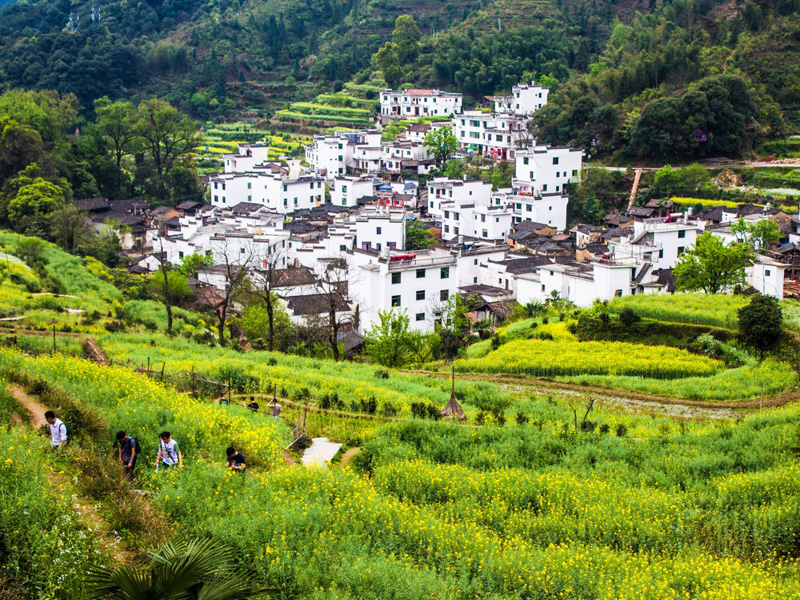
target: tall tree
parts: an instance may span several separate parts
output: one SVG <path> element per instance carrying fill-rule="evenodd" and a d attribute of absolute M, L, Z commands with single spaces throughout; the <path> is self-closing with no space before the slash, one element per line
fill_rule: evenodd
<path fill-rule="evenodd" d="M 344 257 L 329 261 L 325 265 L 323 271 L 315 285 L 315 290 L 323 300 L 326 316 L 326 324 L 328 335 L 328 342 L 333 354 L 334 360 L 340 360 L 339 339 L 339 333 L 345 323 L 352 320 L 347 314 L 351 299 L 349 289 L 354 272 Z"/>
<path fill-rule="evenodd" d="M 156 180 L 156 197 L 163 201 L 168 199 L 167 184 L 167 177 L 170 172 L 183 159 L 187 157 L 199 143 L 200 135 L 196 126 L 189 117 L 181 113 L 169 103 L 159 99 L 151 99 L 139 104 L 136 113 L 134 131 L 141 139 L 153 164 Z"/>
<path fill-rule="evenodd" d="M 188 284 L 186 277 L 176 270 L 173 270 L 167 261 L 163 251 L 163 243 L 161 246 L 161 259 L 159 273 L 152 276 L 148 284 L 149 291 L 157 295 L 165 305 L 167 313 L 167 334 L 171 335 L 173 330 L 173 307 L 179 304 L 191 295 L 192 291 Z"/>
<path fill-rule="evenodd" d="M 8 117 L 0 117 L 0 188 L 10 179 L 31 164 L 40 162 L 44 153 L 44 145 L 40 135 L 37 131 Z"/>
<path fill-rule="evenodd" d="M 392 41 L 398 58 L 401 65 L 407 65 L 413 62 L 417 58 L 419 51 L 419 44 L 422 34 L 412 15 L 406 14 L 397 17 L 392 35 Z"/>
<path fill-rule="evenodd" d="M 777 223 L 769 219 L 764 219 L 754 222 L 749 222 L 741 218 L 731 224 L 731 230 L 741 242 L 755 249 L 767 249 L 773 244 L 778 242 L 782 235 L 779 227 Z"/>
<path fill-rule="evenodd" d="M 368 331 L 365 338 L 366 351 L 373 361 L 382 365 L 399 369 L 407 364 L 412 347 L 409 317 L 405 311 L 388 310 L 390 311 L 379 311 L 379 322 Z"/>
<path fill-rule="evenodd" d="M 248 271 L 254 264 L 255 254 L 252 248 L 241 247 L 232 243 L 227 236 L 218 241 L 212 251 L 222 272 L 225 281 L 224 289 L 220 290 L 220 296 L 214 307 L 218 323 L 218 339 L 220 346 L 225 346 L 226 342 L 225 335 L 225 326 L 237 300 L 242 292 L 245 291 L 248 281 Z"/>
<path fill-rule="evenodd" d="M 384 79 L 389 87 L 395 89 L 399 87 L 402 81 L 404 76 L 400 61 L 394 45 L 390 42 L 386 42 L 384 46 L 379 49 L 374 56 L 375 63 L 377 67 L 382 73 Z"/>
<path fill-rule="evenodd" d="M 122 188 L 123 179 L 122 162 L 123 157 L 134 149 L 137 138 L 135 128 L 135 109 L 131 103 L 124 101 L 111 102 L 107 96 L 94 101 L 96 119 L 95 126 L 98 132 L 110 146 L 113 156 L 117 171 L 117 183 L 118 189 Z"/>
<path fill-rule="evenodd" d="M 90 227 L 88 213 L 80 209 L 72 203 L 54 211 L 49 215 L 50 231 L 51 236 L 68 252 L 75 252 L 81 240 L 89 234 Z"/>
<path fill-rule="evenodd" d="M 423 144 L 426 148 L 434 157 L 438 164 L 440 165 L 458 149 L 459 145 L 458 140 L 452 130 L 449 126 L 445 126 L 430 131 L 424 138 Z"/>
<path fill-rule="evenodd" d="M 745 267 L 748 260 L 752 260 L 754 256 L 752 248 L 745 244 L 739 243 L 728 245 L 719 237 L 707 232 L 698 238 L 695 247 L 680 256 L 673 272 L 676 278 L 676 285 L 679 290 L 692 291 L 701 290 L 709 294 L 715 294 L 725 291 L 745 282 Z"/>
<path fill-rule="evenodd" d="M 266 313 L 268 330 L 267 334 L 268 344 L 268 350 L 274 351 L 275 329 L 275 317 L 280 301 L 277 291 L 281 275 L 281 268 L 285 263 L 285 254 L 280 244 L 268 245 L 264 255 L 258 257 L 253 273 L 252 281 L 253 285 L 252 293 L 258 297 Z"/>

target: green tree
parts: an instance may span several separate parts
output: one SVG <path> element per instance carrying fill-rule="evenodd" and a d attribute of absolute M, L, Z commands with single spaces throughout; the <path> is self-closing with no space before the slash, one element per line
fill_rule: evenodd
<path fill-rule="evenodd" d="M 8 117 L 37 131 L 45 143 L 50 147 L 64 136 L 66 132 L 72 130 L 79 122 L 79 104 L 76 97 L 72 93 L 61 96 L 56 91 L 34 91 L 10 90 L 0 96 L 0 117 Z"/>
<path fill-rule="evenodd" d="M 83 238 L 89 234 L 90 226 L 88 213 L 80 209 L 76 206 L 72 204 L 68 204 L 50 213 L 48 217 L 50 228 L 50 235 L 64 249 L 69 252 L 74 252 L 77 248 Z"/>
<path fill-rule="evenodd" d="M 366 332 L 365 341 L 365 350 L 373 361 L 384 366 L 399 368 L 404 366 L 408 363 L 412 347 L 411 340 L 410 321 L 405 311 L 388 310 L 390 311 L 379 311 L 379 322 Z"/>
<path fill-rule="evenodd" d="M 212 538 L 183 541 L 172 541 L 152 555 L 151 564 L 144 569 L 127 566 L 113 570 L 97 566 L 88 575 L 89 598 L 96 600 L 110 599 L 121 600 L 249 600 L 263 595 L 267 590 L 253 585 L 250 577 L 236 567 L 236 558 L 232 550 Z"/>
<path fill-rule="evenodd" d="M 657 192 L 664 194 L 668 198 L 672 196 L 675 189 L 679 187 L 680 181 L 679 170 L 674 169 L 671 165 L 667 164 L 656 172 L 654 176 L 654 187 Z"/>
<path fill-rule="evenodd" d="M 135 129 L 135 121 L 136 111 L 131 103 L 124 101 L 111 102 L 107 96 L 94 101 L 96 119 L 95 124 L 96 130 L 110 147 L 117 170 L 117 183 L 118 189 L 122 189 L 123 177 L 122 160 L 125 155 L 131 153 L 136 147 L 137 136 Z"/>
<path fill-rule="evenodd" d="M 780 229 L 777 223 L 769 219 L 764 219 L 754 222 L 749 222 L 741 218 L 731 224 L 731 230 L 741 242 L 755 249 L 766 249 L 780 240 L 782 236 Z"/>
<path fill-rule="evenodd" d="M 405 14 L 397 17 L 392 35 L 392 40 L 400 65 L 407 65 L 416 60 L 419 52 L 419 44 L 422 34 L 415 21 L 412 15 Z"/>
<path fill-rule="evenodd" d="M 755 258 L 752 248 L 745 244 L 737 243 L 726 245 L 724 241 L 709 231 L 698 237 L 695 247 L 680 256 L 673 272 L 676 278 L 676 285 L 679 290 L 688 291 L 703 291 L 710 294 L 717 294 L 745 282 L 745 268 L 747 261 Z"/>
<path fill-rule="evenodd" d="M 375 53 L 374 58 L 377 68 L 381 70 L 384 79 L 389 87 L 395 89 L 399 87 L 403 79 L 403 72 L 400 61 L 395 48 L 391 42 L 387 42 Z"/>
<path fill-rule="evenodd" d="M 167 261 L 162 261 L 160 272 L 153 274 L 150 278 L 147 284 L 147 290 L 152 294 L 159 298 L 166 308 L 167 314 L 167 334 L 172 334 L 173 326 L 173 307 L 179 305 L 191 296 L 193 292 L 189 286 L 186 277 L 177 270 L 170 269 Z"/>
<path fill-rule="evenodd" d="M 202 255 L 195 252 L 184 257 L 178 267 L 179 272 L 186 277 L 196 278 L 200 269 L 206 267 L 213 266 L 213 257 L 207 254 Z"/>
<path fill-rule="evenodd" d="M 15 197 L 9 202 L 8 209 L 9 219 L 16 230 L 21 231 L 33 221 L 45 216 L 63 205 L 65 200 L 63 190 L 56 185 L 39 177 L 32 182 L 21 187 Z"/>
<path fill-rule="evenodd" d="M 155 186 L 155 196 L 162 201 L 167 200 L 169 196 L 167 188 L 167 177 L 173 169 L 193 151 L 200 141 L 200 135 L 198 129 L 189 117 L 181 113 L 169 103 L 159 99 L 152 99 L 139 104 L 136 113 L 134 130 L 144 145 L 154 168 Z"/>
<path fill-rule="evenodd" d="M 418 221 L 406 221 L 406 229 L 405 250 L 423 250 L 428 248 L 436 242 L 431 232 L 423 227 Z"/>
<path fill-rule="evenodd" d="M 758 350 L 762 355 L 776 345 L 780 338 L 782 331 L 782 311 L 779 303 L 774 297 L 763 295 L 756 295 L 749 304 L 739 309 L 738 314 L 738 321 L 741 336 L 744 342 Z"/>
<path fill-rule="evenodd" d="M 424 139 L 423 144 L 430 153 L 440 165 L 458 149 L 459 145 L 457 138 L 449 126 L 444 126 L 429 132 Z"/>
<path fill-rule="evenodd" d="M 44 153 L 44 144 L 38 132 L 26 125 L 21 124 L 14 120 L 7 117 L 0 117 L 0 189 L 8 181 L 30 164 L 40 162 Z"/>
<path fill-rule="evenodd" d="M 271 350 L 285 351 L 289 349 L 294 338 L 294 327 L 283 305 L 278 298 L 274 295 L 271 315 L 260 298 L 245 307 L 242 317 L 242 326 L 249 341 L 255 345 Z"/>

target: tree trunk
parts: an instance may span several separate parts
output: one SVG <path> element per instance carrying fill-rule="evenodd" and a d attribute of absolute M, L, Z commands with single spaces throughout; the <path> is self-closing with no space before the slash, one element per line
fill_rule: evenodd
<path fill-rule="evenodd" d="M 335 310 L 334 310 L 329 314 L 330 324 L 330 341 L 333 353 L 334 360 L 339 362 L 340 358 L 338 344 L 338 331 L 339 327 L 338 323 L 336 319 Z"/>
<path fill-rule="evenodd" d="M 269 351 L 274 351 L 274 309 L 271 298 L 266 302 L 266 307 L 268 315 L 268 347 Z"/>
<path fill-rule="evenodd" d="M 171 302 L 167 302 L 166 307 L 168 323 L 167 331 L 168 335 L 172 335 L 173 323 L 173 316 Z"/>
<path fill-rule="evenodd" d="M 225 334 L 224 330 L 227 317 L 227 312 L 226 308 L 220 307 L 217 314 L 218 318 L 219 325 L 218 330 L 218 342 L 222 348 L 225 346 Z"/>

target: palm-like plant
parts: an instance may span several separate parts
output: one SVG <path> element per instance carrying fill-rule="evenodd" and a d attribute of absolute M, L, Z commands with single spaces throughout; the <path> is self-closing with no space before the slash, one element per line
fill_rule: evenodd
<path fill-rule="evenodd" d="M 140 600 L 247 600 L 261 596 L 266 593 L 266 589 L 251 585 L 242 571 L 235 568 L 231 548 L 210 539 L 195 539 L 168 543 L 151 556 L 151 565 L 147 568 L 122 567 L 114 570 L 98 567 L 89 572 L 89 597 L 95 599 Z"/>

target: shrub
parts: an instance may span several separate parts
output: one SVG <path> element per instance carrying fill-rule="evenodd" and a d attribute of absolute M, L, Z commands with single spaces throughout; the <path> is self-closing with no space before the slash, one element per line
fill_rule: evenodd
<path fill-rule="evenodd" d="M 626 306 L 620 311 L 619 316 L 620 321 L 624 326 L 629 327 L 641 321 L 641 317 L 631 308 Z"/>

